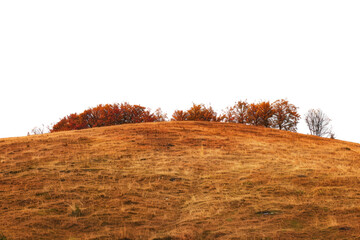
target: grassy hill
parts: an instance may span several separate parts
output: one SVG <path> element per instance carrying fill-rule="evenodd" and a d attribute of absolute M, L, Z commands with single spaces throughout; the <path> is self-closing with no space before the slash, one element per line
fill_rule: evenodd
<path fill-rule="evenodd" d="M 177 239 L 352 239 L 360 236 L 360 144 L 316 137 L 271 129 L 235 124 L 200 122 L 163 122 L 125 125 L 17 138 L 0 139 L 0 239 Z"/>

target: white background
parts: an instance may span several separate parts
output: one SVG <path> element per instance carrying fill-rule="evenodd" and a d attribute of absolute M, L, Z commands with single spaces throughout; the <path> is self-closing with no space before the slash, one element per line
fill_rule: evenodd
<path fill-rule="evenodd" d="M 170 117 L 175 109 L 187 109 L 194 103 L 209 104 L 219 112 L 239 100 L 254 102 L 262 100 L 272 101 L 285 98 L 298 107 L 302 116 L 311 108 L 321 108 L 332 120 L 333 129 L 338 139 L 360 142 L 359 80 L 360 76 L 360 1 L 309 0 L 295 1 L 288 0 L 278 1 L 199 1 L 193 0 L 169 1 L 94 1 L 90 0 L 30 1 L 5 0 L 0 2 L 0 137 L 24 136 L 34 127 L 54 123 L 66 115 L 102 104 L 127 101 L 131 104 L 139 104 L 154 110 L 160 106 Z M 298 132 L 308 133 L 303 117 Z"/>

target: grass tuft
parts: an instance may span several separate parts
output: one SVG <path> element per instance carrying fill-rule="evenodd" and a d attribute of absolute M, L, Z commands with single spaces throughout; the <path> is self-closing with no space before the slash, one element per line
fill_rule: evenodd
<path fill-rule="evenodd" d="M 71 205 L 70 208 L 71 208 L 71 212 L 70 216 L 75 217 L 79 217 L 84 216 L 84 214 L 77 204 L 73 205 Z"/>
<path fill-rule="evenodd" d="M 0 240 L 8 240 L 6 236 L 2 233 L 0 231 Z"/>

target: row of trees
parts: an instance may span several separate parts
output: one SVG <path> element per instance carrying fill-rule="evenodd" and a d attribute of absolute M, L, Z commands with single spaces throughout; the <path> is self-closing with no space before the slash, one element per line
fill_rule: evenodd
<path fill-rule="evenodd" d="M 138 105 L 131 105 L 128 103 L 124 103 L 120 104 L 116 103 L 117 104 L 109 104 L 103 105 L 101 104 L 93 108 L 89 108 L 80 114 L 74 113 L 67 116 L 63 118 L 50 129 L 50 132 L 54 132 L 71 130 L 75 130 L 98 127 L 116 125 L 130 123 L 152 122 L 163 121 L 167 118 L 165 114 L 162 113 L 161 109 L 157 109 L 154 113 L 142 106 Z"/>
<path fill-rule="evenodd" d="M 233 106 L 227 108 L 222 114 L 218 114 L 213 110 L 211 106 L 207 107 L 203 104 L 194 104 L 189 110 L 177 110 L 173 113 L 171 121 L 206 121 L 227 122 L 238 123 L 275 128 L 296 132 L 300 116 L 297 112 L 297 107 L 287 101 L 282 99 L 271 103 L 267 101 L 256 103 L 249 103 L 246 101 L 239 101 Z M 131 123 L 166 121 L 167 117 L 160 108 L 153 112 L 143 106 L 137 105 L 132 105 L 125 103 L 119 104 L 113 104 L 99 105 L 93 108 L 90 108 L 79 114 L 74 113 L 64 117 L 51 128 L 50 132 L 74 130 Z"/>
<path fill-rule="evenodd" d="M 233 106 L 226 109 L 220 116 L 211 107 L 207 107 L 203 104 L 194 104 L 188 111 L 176 110 L 172 116 L 172 121 L 212 121 L 237 123 L 274 128 L 295 132 L 297 131 L 297 125 L 301 117 L 297 111 L 298 108 L 286 100 L 282 99 L 271 103 L 267 101 L 256 103 L 249 103 L 246 101 L 239 101 Z M 335 138 L 335 135 L 330 124 L 331 120 L 321 109 L 310 109 L 305 115 L 305 120 L 311 134 L 317 136 Z"/>
<path fill-rule="evenodd" d="M 268 101 L 263 101 L 256 103 L 249 103 L 246 101 L 237 101 L 234 105 L 223 110 L 221 114 L 216 113 L 211 106 L 208 107 L 203 104 L 195 104 L 187 110 L 176 110 L 172 116 L 171 121 L 207 121 L 237 123 L 278 129 L 295 132 L 297 131 L 297 126 L 301 117 L 297 110 L 298 108 L 283 98 L 272 103 Z M 48 127 L 48 131 L 53 132 L 74 130 L 131 123 L 152 122 L 167 121 L 167 115 L 159 108 L 154 112 L 140 105 L 132 105 L 126 102 L 121 104 L 116 103 L 112 104 L 100 105 L 90 108 L 79 114 L 75 113 L 66 116 L 51 127 Z M 334 138 L 334 134 L 329 124 L 331 120 L 319 109 L 311 109 L 305 116 L 305 120 L 312 135 L 323 136 Z M 42 127 L 33 129 L 30 134 L 41 134 L 46 132 L 44 124 Z"/>
<path fill-rule="evenodd" d="M 296 132 L 298 123 L 300 119 L 300 116 L 297 112 L 297 108 L 286 100 L 282 99 L 271 103 L 267 101 L 256 103 L 249 103 L 246 101 L 239 101 L 233 106 L 226 109 L 222 114 L 218 115 L 211 107 L 207 107 L 203 104 L 194 104 L 188 111 L 176 110 L 172 116 L 172 120 L 177 121 L 211 121 L 226 122 L 239 123 L 251 125 L 269 127 L 284 130 Z"/>

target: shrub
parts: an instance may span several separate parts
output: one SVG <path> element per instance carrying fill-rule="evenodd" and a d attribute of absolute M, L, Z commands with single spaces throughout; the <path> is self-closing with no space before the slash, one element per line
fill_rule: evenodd
<path fill-rule="evenodd" d="M 217 116 L 217 113 L 213 110 L 211 106 L 207 107 L 203 104 L 193 104 L 193 106 L 188 110 L 186 112 L 181 110 L 176 110 L 172 116 L 172 120 L 175 121 L 220 121 L 224 118 L 221 116 Z"/>
<path fill-rule="evenodd" d="M 51 132 L 85 129 L 86 128 L 90 128 L 115 125 L 130 123 L 150 122 L 159 121 L 163 120 L 167 115 L 162 114 L 161 110 L 157 110 L 157 114 L 152 113 L 144 107 L 139 105 L 131 105 L 127 103 L 123 103 L 121 104 L 109 104 L 103 105 L 101 104 L 93 108 L 89 108 L 80 114 L 74 113 L 62 118 L 59 122 L 55 124 L 51 130 Z"/>

